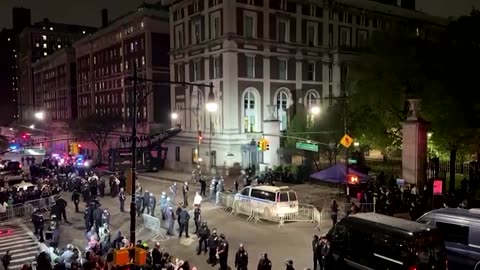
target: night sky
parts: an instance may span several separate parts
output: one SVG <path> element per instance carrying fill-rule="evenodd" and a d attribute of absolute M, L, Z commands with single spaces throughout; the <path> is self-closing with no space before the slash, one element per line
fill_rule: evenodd
<path fill-rule="evenodd" d="M 7 27 L 11 27 L 11 9 L 15 6 L 20 6 L 30 8 L 32 13 L 32 22 L 36 22 L 48 17 L 52 21 L 65 23 L 86 25 L 96 27 L 100 26 L 100 10 L 103 8 L 109 8 L 109 18 L 112 19 L 133 9 L 142 3 L 142 0 L 0 0 L 0 28 Z M 480 10 L 480 0 L 416 0 L 418 9 L 430 14 L 444 17 L 464 15 L 469 13 L 473 6 Z M 158 2 L 155 0 L 145 1 L 148 2 Z"/>

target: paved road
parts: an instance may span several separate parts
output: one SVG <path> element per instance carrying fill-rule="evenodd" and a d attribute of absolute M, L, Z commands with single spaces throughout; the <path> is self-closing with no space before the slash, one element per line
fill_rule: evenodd
<path fill-rule="evenodd" d="M 40 251 L 39 243 L 36 236 L 33 235 L 32 231 L 23 224 L 19 223 L 13 224 L 6 224 L 1 226 L 2 233 L 0 233 L 0 258 L 9 250 L 12 257 L 11 263 L 8 269 L 20 269 L 24 263 L 32 262 Z"/>
<path fill-rule="evenodd" d="M 224 233 L 230 243 L 229 260 L 229 265 L 233 268 L 235 252 L 241 242 L 245 245 L 249 256 L 251 268 L 255 268 L 262 253 L 267 252 L 274 265 L 274 269 L 282 269 L 286 259 L 293 259 L 298 270 L 307 267 L 311 267 L 312 262 L 311 247 L 311 237 L 315 232 L 313 224 L 307 223 L 288 224 L 281 229 L 275 224 L 263 221 L 257 224 L 246 221 L 247 217 L 241 215 L 235 216 L 207 202 L 202 205 L 202 214 L 207 221 L 211 229 L 216 228 L 219 233 Z M 213 269 L 206 262 L 206 257 L 195 255 L 197 240 L 192 231 L 194 226 L 192 221 L 190 227 L 191 238 L 185 238 L 179 239 L 175 236 L 161 241 L 163 248 L 175 256 L 189 261 L 191 265 L 195 265 L 201 269 Z M 74 203 L 68 203 L 67 216 L 72 224 L 61 224 L 60 248 L 69 243 L 82 247 L 87 244 L 84 236 L 85 230 L 83 223 L 83 213 L 74 213 Z M 108 208 L 111 213 L 111 229 L 112 233 L 118 230 L 124 235 L 129 236 L 129 213 L 120 213 L 118 198 L 104 197 L 102 201 L 102 206 Z M 144 189 L 154 193 L 158 199 L 162 191 L 167 191 L 172 182 L 140 177 L 140 181 Z M 137 239 L 147 240 L 153 240 L 153 234 L 147 231 L 143 231 L 137 235 Z M 192 199 L 197 186 L 191 186 L 190 192 Z M 137 232 L 141 225 L 141 217 L 137 221 Z M 65 193 L 66 200 L 70 202 L 70 194 Z M 128 212 L 130 200 L 129 198 L 125 208 Z M 182 186 L 179 182 L 179 191 Z M 178 195 L 177 202 L 181 199 Z M 151 247 L 154 242 L 150 241 Z"/>

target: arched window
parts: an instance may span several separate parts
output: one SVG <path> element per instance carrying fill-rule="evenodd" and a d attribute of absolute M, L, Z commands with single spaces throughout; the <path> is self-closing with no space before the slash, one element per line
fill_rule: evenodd
<path fill-rule="evenodd" d="M 308 109 L 316 105 L 318 105 L 323 101 L 319 98 L 321 98 L 318 92 L 317 91 L 312 89 L 312 90 L 307 91 L 306 95 L 305 96 L 305 107 Z"/>
<path fill-rule="evenodd" d="M 286 130 L 288 122 L 287 124 L 288 119 L 287 114 L 287 109 L 290 107 L 291 103 L 291 96 L 288 90 L 289 89 L 278 89 L 276 95 L 276 101 L 277 117 L 280 122 L 280 130 Z"/>
<path fill-rule="evenodd" d="M 243 95 L 243 116 L 244 118 L 243 129 L 245 133 L 252 132 L 259 132 L 260 130 L 260 101 L 253 89 L 247 89 Z"/>

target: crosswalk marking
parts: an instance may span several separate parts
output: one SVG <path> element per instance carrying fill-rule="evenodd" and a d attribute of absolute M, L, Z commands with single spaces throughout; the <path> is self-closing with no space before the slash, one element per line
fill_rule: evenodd
<path fill-rule="evenodd" d="M 32 262 L 40 251 L 40 247 L 37 238 L 24 224 L 20 223 L 13 223 L 9 224 L 0 224 L 0 229 L 2 232 L 0 235 L 0 257 L 4 255 L 9 250 L 12 257 L 10 264 L 9 269 L 20 269 L 23 265 Z"/>

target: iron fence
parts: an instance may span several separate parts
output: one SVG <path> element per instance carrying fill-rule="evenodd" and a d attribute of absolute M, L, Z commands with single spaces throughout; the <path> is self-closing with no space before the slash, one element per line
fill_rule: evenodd
<path fill-rule="evenodd" d="M 60 197 L 60 195 L 54 195 L 52 196 L 24 202 L 26 203 L 21 203 L 7 206 L 4 212 L 0 212 L 0 223 L 4 223 L 11 222 L 17 220 L 22 220 L 27 221 L 31 219 L 31 216 L 35 210 L 40 209 L 49 210 Z"/>

